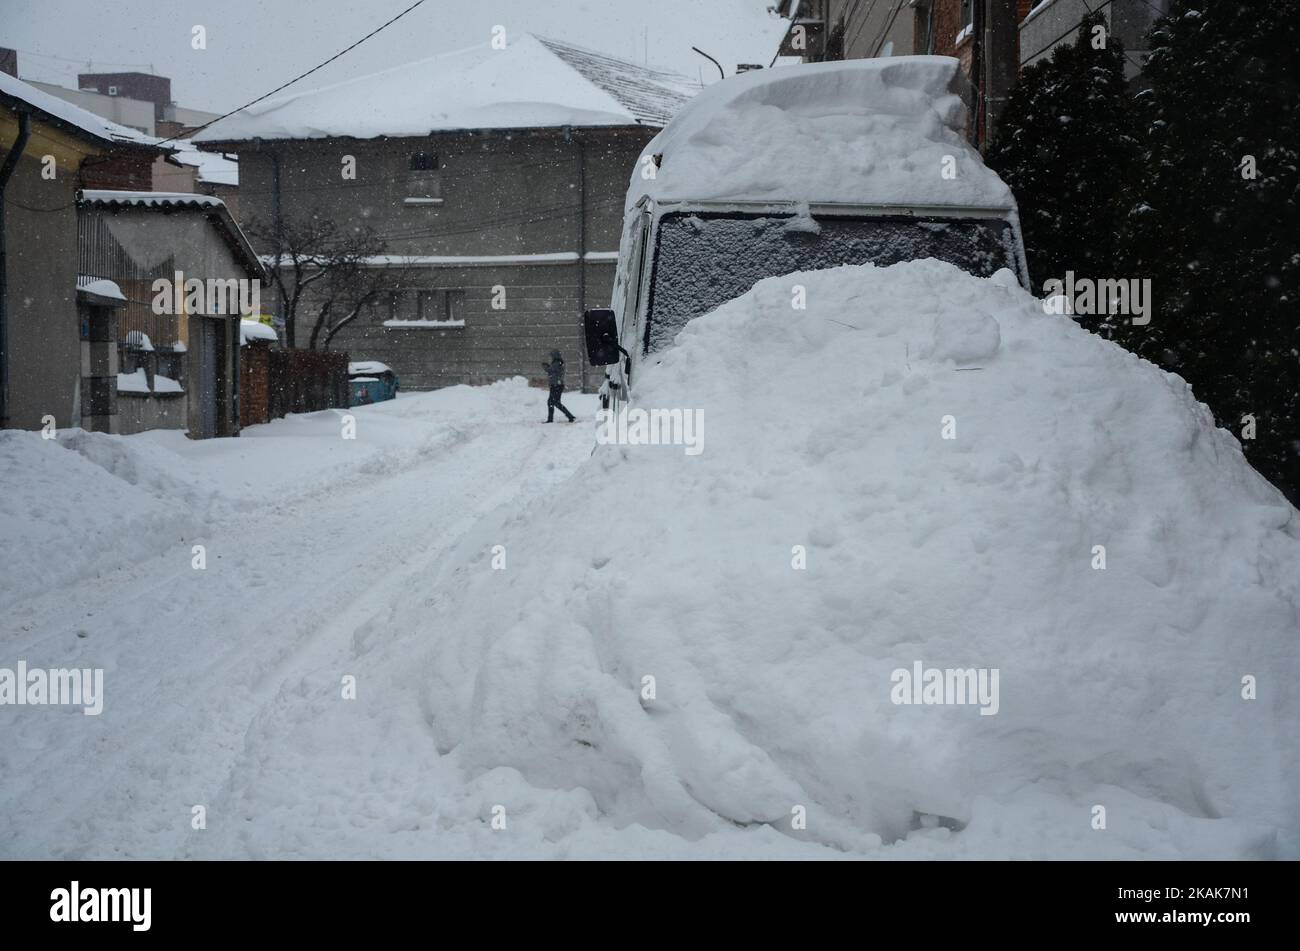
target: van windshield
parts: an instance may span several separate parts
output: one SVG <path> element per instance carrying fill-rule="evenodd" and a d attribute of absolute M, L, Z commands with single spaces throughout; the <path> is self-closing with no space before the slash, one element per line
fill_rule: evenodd
<path fill-rule="evenodd" d="M 825 216 L 761 216 L 737 214 L 673 213 L 661 217 L 651 281 L 649 311 L 644 346 L 652 353 L 669 346 L 687 322 L 746 292 L 761 279 L 799 271 L 868 263 L 884 266 L 903 261 L 932 257 L 952 264 L 977 276 L 987 277 L 1004 267 L 1019 273 L 1014 235 L 1008 221 L 996 218 L 952 218 L 900 216 L 857 218 Z"/>

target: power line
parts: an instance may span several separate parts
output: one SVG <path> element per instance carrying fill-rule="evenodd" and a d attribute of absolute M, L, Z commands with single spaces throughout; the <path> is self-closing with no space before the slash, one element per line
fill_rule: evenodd
<path fill-rule="evenodd" d="M 81 59 L 55 55 L 32 50 L 16 49 L 16 51 L 25 55 L 62 61 L 86 66 L 88 70 L 94 64 L 94 59 Z M 101 65 L 113 66 L 146 67 L 153 71 L 153 63 L 131 63 L 115 61 L 100 60 Z"/>
<path fill-rule="evenodd" d="M 888 22 L 882 31 L 879 38 L 875 49 L 873 52 L 873 57 L 877 55 L 882 47 L 889 32 L 892 28 L 899 12 L 901 11 L 904 0 L 899 0 Z"/>
<path fill-rule="evenodd" d="M 1022 59 L 1020 63 L 1021 66 L 1055 47 L 1057 43 L 1075 33 L 1083 24 L 1083 20 L 1081 20 L 1031 55 Z M 1104 0 L 1097 8 L 1090 10 L 1090 14 L 1098 12 L 1111 4 L 1114 0 Z"/>
<path fill-rule="evenodd" d="M 1143 64 L 1135 58 L 1126 50 L 1121 47 L 1121 53 L 1140 70 Z M 1081 0 L 1085 8 L 1090 16 L 1102 9 L 1099 7 L 1095 9 L 1090 6 L 1087 0 Z"/>
<path fill-rule="evenodd" d="M 212 125 L 267 99 L 291 85 L 323 68 L 357 47 L 383 30 L 425 2 L 425 0 L 417 0 L 414 3 L 372 31 L 324 61 L 265 94 L 190 131 L 187 136 L 192 136 Z M 181 137 L 179 133 L 159 141 L 159 145 Z"/>
<path fill-rule="evenodd" d="M 852 38 L 847 38 L 847 25 L 846 28 L 846 37 L 844 43 L 844 48 L 846 53 L 850 46 L 859 39 L 869 23 L 871 15 L 878 0 L 871 0 L 863 16 L 862 20 Z M 856 6 L 852 12 L 856 12 Z"/>

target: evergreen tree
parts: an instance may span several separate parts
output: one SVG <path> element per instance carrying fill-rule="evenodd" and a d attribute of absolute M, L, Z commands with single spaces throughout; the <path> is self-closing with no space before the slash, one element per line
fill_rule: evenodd
<path fill-rule="evenodd" d="M 1169 16 L 1153 27 L 1145 76 L 1151 88 L 1138 99 L 1144 148 L 1133 183 L 1124 229 L 1125 276 L 1151 279 L 1155 310 L 1149 326 L 1135 326 L 1120 316 L 1107 319 L 1104 331 L 1129 349 L 1183 376 L 1226 428 L 1240 436 L 1249 461 L 1297 502 L 1300 496 L 1300 260 L 1300 1 L 1173 0 Z"/>
<path fill-rule="evenodd" d="M 1118 39 L 1108 35 L 1101 12 L 1085 17 L 1074 44 L 1059 46 L 1050 57 L 1024 69 L 1002 113 L 995 140 L 989 149 L 985 161 L 1006 180 L 1017 200 L 1030 275 L 1036 290 L 1050 278 L 1062 278 L 1066 269 L 1093 279 L 1116 273 L 1116 238 L 1122 213 L 1120 194 L 1137 158 L 1138 148 L 1134 133 L 1132 95 L 1125 83 L 1123 49 Z"/>

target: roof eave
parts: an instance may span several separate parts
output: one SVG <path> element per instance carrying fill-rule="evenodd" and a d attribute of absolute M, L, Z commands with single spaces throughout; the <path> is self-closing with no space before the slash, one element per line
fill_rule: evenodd
<path fill-rule="evenodd" d="M 269 272 L 223 201 L 212 196 L 197 195 L 196 198 L 211 199 L 206 202 L 175 202 L 160 204 L 145 204 L 135 201 L 112 199 L 101 199 L 87 200 L 78 192 L 78 203 L 90 207 L 109 210 L 130 209 L 165 214 L 180 212 L 196 212 L 211 220 L 248 274 L 264 282 L 269 280 Z"/>
<path fill-rule="evenodd" d="M 647 130 L 658 130 L 664 127 L 660 124 L 640 120 L 618 124 L 563 124 L 543 126 L 501 127 L 472 127 L 437 129 L 422 133 L 417 132 L 385 133 L 365 137 L 338 133 L 331 133 L 314 136 L 251 137 L 239 139 L 208 140 L 194 143 L 195 147 L 203 151 L 217 153 L 227 152 L 256 151 L 270 146 L 338 140 L 362 142 L 374 142 L 383 140 L 420 139 L 438 136 L 508 134 L 512 135 L 549 133 L 564 134 L 566 129 L 572 132 L 601 132 Z"/>
<path fill-rule="evenodd" d="M 154 154 L 169 154 L 176 151 L 167 147 L 140 142 L 107 138 L 95 134 L 73 123 L 54 115 L 22 98 L 0 91 L 0 103 L 16 114 L 27 113 L 43 123 L 83 141 L 105 150 L 112 149 Z"/>

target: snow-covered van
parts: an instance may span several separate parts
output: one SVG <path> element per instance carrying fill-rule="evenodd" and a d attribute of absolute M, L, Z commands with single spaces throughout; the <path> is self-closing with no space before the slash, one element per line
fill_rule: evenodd
<path fill-rule="evenodd" d="M 591 365 L 607 367 L 603 394 L 613 408 L 626 399 L 636 364 L 668 345 L 689 321 L 742 294 L 763 278 L 848 264 L 888 264 L 930 256 L 982 277 L 1008 268 L 1026 288 L 1028 279 L 1016 207 L 1009 189 L 964 138 L 965 107 L 953 88 L 958 75 L 958 61 L 946 57 L 914 56 L 803 65 L 748 72 L 722 81 L 699 93 L 647 146 L 634 169 L 629 187 L 611 309 L 588 310 L 583 320 Z M 792 288 L 792 320 L 799 316 L 798 288 Z"/>

